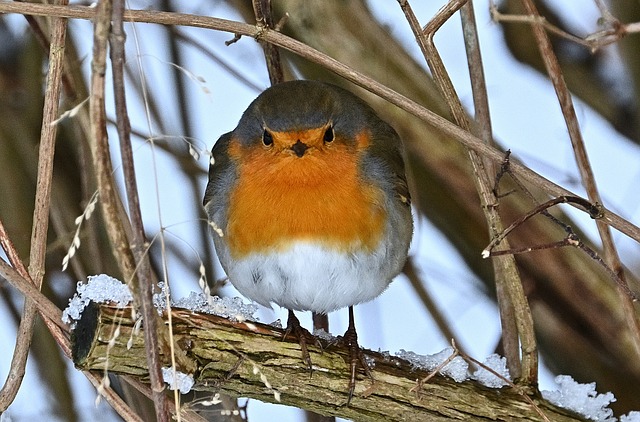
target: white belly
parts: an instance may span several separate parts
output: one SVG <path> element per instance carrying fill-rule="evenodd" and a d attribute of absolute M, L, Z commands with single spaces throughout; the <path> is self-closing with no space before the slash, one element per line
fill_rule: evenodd
<path fill-rule="evenodd" d="M 286 251 L 264 254 L 251 254 L 239 260 L 235 260 L 234 265 L 226 265 L 227 273 L 232 284 L 245 296 L 265 306 L 270 306 L 272 302 L 288 309 L 326 313 L 342 308 L 371 300 L 382 293 L 400 269 L 389 263 L 385 242 L 380 242 L 380 248 L 371 252 L 359 252 L 348 254 L 300 241 Z"/>

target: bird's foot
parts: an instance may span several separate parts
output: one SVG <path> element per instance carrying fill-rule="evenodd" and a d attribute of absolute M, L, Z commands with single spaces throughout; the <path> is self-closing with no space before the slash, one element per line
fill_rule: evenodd
<path fill-rule="evenodd" d="M 289 310 L 289 314 L 287 322 L 287 327 L 282 339 L 291 334 L 297 339 L 301 349 L 302 359 L 309 371 L 312 371 L 312 364 L 307 345 L 311 343 L 319 345 L 318 339 L 313 336 L 310 332 L 301 326 L 299 321 L 293 311 Z"/>
<path fill-rule="evenodd" d="M 349 389 L 347 405 L 349 405 L 353 397 L 355 389 L 358 366 L 362 368 L 367 376 L 373 381 L 373 377 L 371 371 L 363 353 L 359 346 L 357 338 L 357 334 L 353 320 L 353 311 L 350 306 L 350 321 L 349 326 L 344 335 L 338 341 L 339 345 L 347 348 L 349 352 L 349 366 L 350 370 Z"/>

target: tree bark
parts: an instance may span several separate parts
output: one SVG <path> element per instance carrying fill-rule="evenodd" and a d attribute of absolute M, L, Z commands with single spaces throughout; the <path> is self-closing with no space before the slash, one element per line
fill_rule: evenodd
<path fill-rule="evenodd" d="M 282 340 L 284 330 L 272 326 L 254 322 L 235 322 L 221 317 L 179 309 L 171 309 L 176 352 L 196 364 L 191 372 L 195 381 L 194 389 L 202 391 L 223 392 L 234 397 L 246 397 L 303 408 L 325 415 L 332 415 L 355 420 L 420 420 L 441 421 L 454 419 L 471 421 L 506 420 L 541 421 L 544 415 L 553 421 L 574 421 L 583 419 L 548 403 L 535 394 L 527 397 L 512 388 L 492 389 L 470 380 L 459 383 L 438 374 L 419 387 L 416 381 L 428 375 L 426 371 L 415 368 L 407 361 L 378 352 L 364 350 L 372 370 L 373 381 L 360 372 L 352 404 L 346 406 L 349 379 L 348 350 L 342 346 L 321 340 L 322 348 L 311 345 L 309 349 L 314 368 L 310 374 L 302 361 L 299 345 L 293 337 Z M 118 308 L 111 305 L 91 303 L 83 314 L 72 336 L 74 364 L 80 369 L 131 375 L 148 382 L 143 334 L 135 330 L 130 308 Z M 163 355 L 164 365 L 170 366 L 170 357 Z"/>

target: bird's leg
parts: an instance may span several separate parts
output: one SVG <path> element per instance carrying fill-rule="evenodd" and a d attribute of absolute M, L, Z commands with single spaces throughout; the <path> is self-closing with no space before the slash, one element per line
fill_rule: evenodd
<path fill-rule="evenodd" d="M 292 310 L 288 310 L 288 314 L 287 327 L 283 339 L 290 334 L 293 334 L 297 339 L 301 349 L 303 363 L 304 362 L 310 372 L 312 369 L 312 364 L 311 360 L 310 355 L 307 348 L 307 336 L 312 337 L 310 333 L 306 329 L 301 326 L 299 321 Z"/>
<path fill-rule="evenodd" d="M 356 372 L 359 364 L 364 370 L 367 376 L 373 380 L 373 377 L 366 361 L 364 355 L 360 349 L 357 339 L 357 333 L 355 328 L 353 308 L 351 305 L 349 308 L 349 325 L 343 337 L 344 344 L 349 350 L 350 377 L 349 384 L 349 393 L 347 403 L 348 406 L 354 394 L 356 382 Z"/>

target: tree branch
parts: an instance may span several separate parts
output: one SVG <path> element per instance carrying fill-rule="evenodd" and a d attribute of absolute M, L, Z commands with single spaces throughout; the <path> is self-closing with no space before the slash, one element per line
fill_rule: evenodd
<path fill-rule="evenodd" d="M 161 422 L 168 422 L 170 418 L 168 410 L 167 396 L 163 394 L 163 383 L 159 360 L 159 348 L 165 346 L 158 336 L 158 325 L 157 316 L 153 304 L 153 286 L 151 269 L 146 251 L 146 242 L 138 192 L 130 135 L 130 125 L 126 102 L 124 74 L 125 52 L 124 46 L 126 37 L 122 16 L 125 8 L 123 0 L 113 0 L 113 7 L 111 15 L 112 27 L 109 38 L 113 78 L 117 128 L 119 139 L 126 193 L 132 230 L 131 249 L 137 270 L 131 284 L 131 290 L 137 293 L 142 311 L 145 328 L 146 343 L 149 344 L 146 357 L 149 363 L 152 383 L 151 387 L 157 420 Z"/>
<path fill-rule="evenodd" d="M 511 375 L 529 385 L 537 385 L 537 350 L 532 317 L 513 255 L 492 260 L 495 275 L 497 296 L 502 326 L 502 338 Z M 471 131 L 471 126 L 435 45 L 434 38 L 436 32 L 451 16 L 467 3 L 466 0 L 456 0 L 448 3 L 422 30 L 407 0 L 400 3 L 431 71 L 434 79 L 448 105 L 456 123 L 465 130 Z M 497 207 L 498 202 L 493 192 L 491 177 L 481 156 L 473 150 L 468 151 L 474 174 L 474 181 L 489 230 L 490 237 L 496 237 L 502 230 L 503 226 Z M 468 55 L 470 49 L 479 52 L 475 60 L 467 59 L 470 64 L 475 64 L 475 70 L 472 66 L 472 80 L 483 78 L 479 50 L 471 39 L 475 37 L 475 28 L 472 17 L 463 21 L 463 25 Z M 474 99 L 479 96 L 478 87 L 474 84 Z M 488 145 L 492 140 L 485 136 L 484 140 Z M 481 126 L 490 127 L 489 119 Z M 502 245 L 508 248 L 508 241 Z"/>
<path fill-rule="evenodd" d="M 49 51 L 49 64 L 41 129 L 35 201 L 30 248 L 29 271 L 26 271 L 4 229 L 4 225 L 0 221 L 0 241 L 14 267 L 23 278 L 29 278 L 37 289 L 41 288 L 44 276 L 51 197 L 53 166 L 57 125 L 51 123 L 57 118 L 60 99 L 65 51 L 66 27 L 66 19 L 57 18 L 51 21 L 51 47 Z M 28 354 L 32 339 L 38 309 L 35 302 L 26 297 L 11 365 L 7 380 L 0 391 L 0 413 L 7 409 L 16 397 L 24 376 Z M 44 319 L 52 332 L 57 330 L 50 321 Z M 66 0 L 61 0 L 59 4 L 66 4 Z"/>
<path fill-rule="evenodd" d="M 566 125 L 580 175 L 582 183 L 591 202 L 597 204 L 602 203 L 602 199 L 597 187 L 591 164 L 589 160 L 573 103 L 572 97 L 564 78 L 560 64 L 554 52 L 550 39 L 542 26 L 534 24 L 532 28 L 536 42 L 549 77 L 555 90 Z M 620 280 L 620 295 L 623 308 L 630 332 L 634 334 L 632 338 L 636 351 L 636 358 L 640 356 L 640 322 L 633 305 L 623 266 L 618 254 L 617 249 L 612 237 L 610 227 L 603 221 L 596 219 L 596 224 L 603 247 L 606 262 Z M 532 16 L 540 16 L 532 0 L 522 0 L 523 5 L 528 14 Z"/>
<path fill-rule="evenodd" d="M 429 372 L 415 368 L 407 361 L 381 353 L 366 350 L 367 359 L 372 363 L 373 382 L 360 373 L 351 406 L 345 406 L 348 392 L 348 349 L 321 341 L 324 350 L 309 345 L 314 372 L 310 375 L 300 358 L 299 345 L 292 337 L 282 341 L 283 329 L 252 322 L 234 322 L 221 317 L 173 308 L 171 312 L 176 350 L 199 362 L 194 376 L 196 390 L 215 392 L 221 391 L 235 397 L 247 397 L 304 408 L 322 414 L 360 420 L 421 420 L 442 421 L 460 417 L 470 421 L 491 420 L 516 420 L 535 421 L 544 420 L 543 415 L 553 421 L 573 421 L 581 419 L 532 395 L 533 406 L 520 392 L 513 388 L 491 389 L 472 381 L 457 383 L 438 374 L 418 389 L 416 379 L 423 379 Z M 73 334 L 73 358 L 77 367 L 84 370 L 108 370 L 148 382 L 143 335 L 134 331 L 131 309 L 92 303 L 84 312 Z M 163 354 L 164 364 L 168 366 L 171 358 Z"/>

